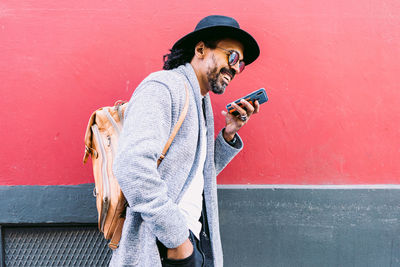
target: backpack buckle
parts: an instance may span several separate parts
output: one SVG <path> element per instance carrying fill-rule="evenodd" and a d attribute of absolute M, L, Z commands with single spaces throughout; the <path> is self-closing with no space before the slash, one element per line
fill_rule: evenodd
<path fill-rule="evenodd" d="M 115 244 L 110 242 L 108 245 L 109 248 L 113 250 L 117 249 L 119 246 L 119 244 Z"/>

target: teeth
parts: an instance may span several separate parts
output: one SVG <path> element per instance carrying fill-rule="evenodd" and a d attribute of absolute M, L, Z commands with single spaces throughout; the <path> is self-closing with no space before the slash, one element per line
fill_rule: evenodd
<path fill-rule="evenodd" d="M 232 77 L 231 77 L 230 73 L 227 72 L 227 71 L 223 71 L 220 73 L 222 73 L 224 78 L 229 82 L 230 82 Z"/>

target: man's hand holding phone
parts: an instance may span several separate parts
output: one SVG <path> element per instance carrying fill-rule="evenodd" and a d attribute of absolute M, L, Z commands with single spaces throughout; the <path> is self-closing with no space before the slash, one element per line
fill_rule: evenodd
<path fill-rule="evenodd" d="M 237 116 L 232 115 L 232 114 L 222 110 L 222 114 L 225 116 L 226 124 L 223 134 L 224 139 L 229 142 L 233 139 L 236 133 L 239 129 L 245 125 L 251 116 L 251 115 L 259 112 L 259 105 L 258 101 L 254 101 L 254 108 L 249 102 L 244 99 L 243 98 L 240 102 L 246 109 L 246 110 L 237 104 L 233 102 L 231 105 L 238 111 L 239 115 Z"/>
<path fill-rule="evenodd" d="M 252 114 L 258 113 L 260 108 L 260 103 L 265 103 L 268 99 L 264 88 L 262 88 L 256 91 L 255 91 L 250 94 L 227 105 L 227 111 L 222 111 L 222 114 L 225 116 L 226 124 L 223 134 L 224 139 L 229 142 L 233 139 L 237 131 L 247 123 Z"/>

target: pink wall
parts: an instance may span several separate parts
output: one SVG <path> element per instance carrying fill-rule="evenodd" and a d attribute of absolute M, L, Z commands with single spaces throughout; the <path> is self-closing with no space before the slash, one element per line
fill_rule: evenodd
<path fill-rule="evenodd" d="M 245 141 L 245 148 L 218 178 L 219 184 L 357 184 L 400 183 L 400 2 L 396 0 L 347 1 L 341 0 L 227 1 L 218 0 L 208 2 L 188 1 L 59 1 L 42 0 L 38 1 L 3 1 L 0 5 L 0 110 L 2 116 L 0 123 L 0 185 L 34 185 L 78 184 L 92 182 L 91 166 L 82 166 L 83 137 L 89 114 L 98 107 L 111 104 L 118 99 L 128 99 L 136 86 L 150 72 L 161 69 L 162 57 L 179 37 L 192 30 L 199 19 L 208 14 L 223 14 L 237 18 L 242 27 L 254 35 L 261 47 L 261 57 L 232 82 L 224 96 L 212 96 L 217 130 L 223 126 L 223 118 L 220 114 L 226 103 L 260 87 L 267 88 L 270 100 L 240 133 Z"/>

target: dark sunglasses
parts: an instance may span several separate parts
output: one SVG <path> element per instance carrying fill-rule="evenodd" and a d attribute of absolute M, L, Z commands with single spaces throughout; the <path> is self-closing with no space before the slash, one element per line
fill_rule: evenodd
<path fill-rule="evenodd" d="M 240 56 L 238 52 L 234 50 L 228 50 L 220 47 L 216 47 L 223 50 L 227 52 L 228 58 L 228 63 L 230 66 L 234 66 L 238 61 L 239 63 L 239 67 L 240 73 L 244 70 L 245 66 L 245 62 L 243 60 L 239 61 Z"/>

